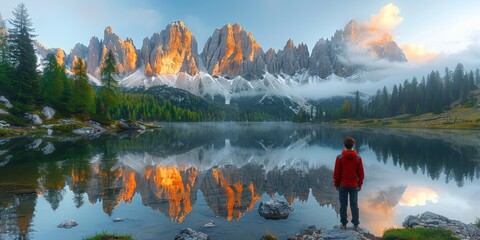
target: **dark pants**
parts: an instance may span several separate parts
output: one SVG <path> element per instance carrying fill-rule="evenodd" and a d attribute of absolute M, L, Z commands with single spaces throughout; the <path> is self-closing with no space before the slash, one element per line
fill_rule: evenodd
<path fill-rule="evenodd" d="M 346 224 L 348 223 L 347 218 L 347 213 L 348 199 L 350 195 L 350 207 L 352 214 L 352 221 L 351 221 L 354 225 L 358 225 L 359 223 L 359 218 L 358 197 L 358 188 L 354 188 L 344 187 L 340 186 L 339 191 L 339 197 L 341 206 L 340 209 L 341 224 Z"/>

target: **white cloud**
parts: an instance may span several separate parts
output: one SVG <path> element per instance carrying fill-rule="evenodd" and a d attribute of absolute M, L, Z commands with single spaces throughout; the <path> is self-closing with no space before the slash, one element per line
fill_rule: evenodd
<path fill-rule="evenodd" d="M 403 21 L 403 17 L 399 15 L 400 10 L 394 3 L 389 3 L 380 9 L 379 13 L 372 15 L 370 21 L 366 23 L 367 28 L 371 31 L 378 32 L 387 32 L 391 33 L 397 25 Z"/>

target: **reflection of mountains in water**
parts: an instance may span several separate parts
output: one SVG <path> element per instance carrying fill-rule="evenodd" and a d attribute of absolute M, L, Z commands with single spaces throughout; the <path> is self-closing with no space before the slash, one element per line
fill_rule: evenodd
<path fill-rule="evenodd" d="M 292 203 L 296 199 L 306 202 L 311 188 L 313 197 L 322 205 L 331 205 L 338 211 L 337 193 L 332 184 L 332 170 L 326 167 L 322 167 L 305 172 L 297 170 L 273 170 L 267 173 L 261 165 L 248 164 L 240 168 L 231 165 L 222 167 L 215 167 L 200 173 L 196 167 L 170 166 L 147 166 L 141 171 L 136 171 L 127 166 L 120 166 L 104 171 L 92 166 L 91 175 L 81 183 L 75 180 L 82 179 L 73 171 L 69 184 L 74 192 L 85 192 L 92 204 L 101 199 L 105 213 L 110 215 L 115 207 L 119 205 L 122 200 L 127 203 L 131 201 L 135 193 L 139 193 L 143 204 L 166 214 L 174 222 L 182 222 L 192 209 L 197 198 L 197 191 L 201 191 L 207 204 L 212 210 L 216 216 L 220 216 L 229 220 L 237 220 L 247 212 L 252 210 L 255 204 L 261 197 L 265 193 L 273 196 L 277 193 Z M 111 181 L 109 185 L 104 185 L 107 181 Z M 77 189 L 83 185 L 85 189 Z"/>
<path fill-rule="evenodd" d="M 336 210 L 336 195 L 331 186 L 331 170 L 322 165 L 333 165 L 334 157 L 320 155 L 331 150 L 334 155 L 341 149 L 341 143 L 344 135 L 354 135 L 357 140 L 357 147 L 361 153 L 366 149 L 371 149 L 377 156 L 378 161 L 391 162 L 398 167 L 426 174 L 434 180 L 454 180 L 460 188 L 465 180 L 471 180 L 480 176 L 478 143 L 480 136 L 477 132 L 451 131 L 369 129 L 357 129 L 322 127 L 312 125 L 280 124 L 268 123 L 264 124 L 203 123 L 164 125 L 161 130 L 148 132 L 134 139 L 124 139 L 113 136 L 105 136 L 89 141 L 51 138 L 39 139 L 30 137 L 3 140 L 0 146 L 0 233 L 13 229 L 26 234 L 35 209 L 36 197 L 42 195 L 55 210 L 64 199 L 66 182 L 73 193 L 76 207 L 84 205 L 84 194 L 87 193 L 89 202 L 94 203 L 101 201 L 104 211 L 110 214 L 121 201 L 130 202 L 136 192 L 140 194 L 143 204 L 168 215 L 173 222 L 181 222 L 194 207 L 199 189 L 203 194 L 204 199 L 215 214 L 230 220 L 238 219 L 252 208 L 262 194 L 273 195 L 277 193 L 290 201 L 294 199 L 305 201 L 310 191 L 320 205 L 332 204 Z M 384 194 L 379 193 L 370 202 L 396 202 L 398 197 L 387 199 L 392 193 Z M 399 193 L 405 189 L 393 189 Z M 370 208 L 380 208 L 374 204 Z"/>

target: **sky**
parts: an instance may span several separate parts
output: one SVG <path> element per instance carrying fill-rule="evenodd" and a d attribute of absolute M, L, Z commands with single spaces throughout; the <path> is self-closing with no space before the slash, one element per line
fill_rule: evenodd
<path fill-rule="evenodd" d="M 385 17 L 388 31 L 394 35 L 394 40 L 406 51 L 420 53 L 425 59 L 416 59 L 421 62 L 442 54 L 454 54 L 467 49 L 473 44 L 478 44 L 480 35 L 480 1 L 474 0 L 459 1 L 443 0 L 392 0 L 388 1 L 378 0 L 344 0 L 340 1 L 314 0 L 247 0 L 237 1 L 215 0 L 177 0 L 173 1 L 161 0 L 84 0 L 80 1 L 68 0 L 0 0 L 0 13 L 3 19 L 11 19 L 11 12 L 20 2 L 24 2 L 30 14 L 39 41 L 49 48 L 60 47 L 68 53 L 78 42 L 88 45 L 89 39 L 93 36 L 103 37 L 103 31 L 106 26 L 112 26 L 114 32 L 124 39 L 128 37 L 132 38 L 137 48 L 140 48 L 144 38 L 162 30 L 172 21 L 183 20 L 196 37 L 200 51 L 215 29 L 229 23 L 238 23 L 251 33 L 265 51 L 269 48 L 281 49 L 290 37 L 297 44 L 301 42 L 307 43 L 310 51 L 319 38 L 330 38 L 337 29 L 341 29 L 352 19 L 365 23 L 381 22 Z"/>

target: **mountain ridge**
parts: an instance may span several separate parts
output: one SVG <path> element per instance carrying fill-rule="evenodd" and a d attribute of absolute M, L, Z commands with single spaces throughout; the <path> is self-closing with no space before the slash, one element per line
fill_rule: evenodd
<path fill-rule="evenodd" d="M 146 37 L 143 41 L 141 48 L 137 48 L 131 38 L 121 39 L 110 26 L 105 27 L 103 39 L 93 36 L 90 40 L 88 47 L 78 42 L 68 55 L 61 48 L 49 49 L 38 43 L 37 50 L 40 56 L 45 57 L 47 53 L 53 53 L 61 64 L 69 68 L 76 58 L 86 59 L 88 73 L 98 79 L 99 71 L 108 50 L 113 50 L 117 63 L 117 67 L 121 80 L 141 70 L 146 78 L 183 73 L 193 76 L 201 72 L 229 79 L 244 75 L 248 79 L 259 78 L 266 73 L 292 76 L 306 71 L 311 75 L 324 79 L 333 74 L 342 77 L 350 77 L 363 67 L 348 61 L 349 47 L 360 48 L 373 59 L 384 59 L 390 61 L 402 62 L 407 61 L 403 52 L 398 46 L 391 35 L 385 34 L 372 40 L 367 29 L 353 20 L 348 23 L 343 30 L 337 30 L 330 39 L 320 38 L 310 53 L 307 44 L 301 43 L 295 46 L 293 39 L 289 39 L 283 49 L 276 51 L 271 48 L 265 52 L 260 44 L 255 41 L 253 34 L 248 32 L 238 24 L 227 24 L 220 28 L 215 29 L 212 35 L 207 41 L 201 53 L 199 53 L 196 40 L 193 34 L 182 21 L 178 20 L 168 24 L 164 30 L 153 34 L 151 38 Z"/>

